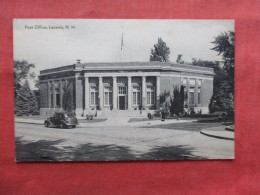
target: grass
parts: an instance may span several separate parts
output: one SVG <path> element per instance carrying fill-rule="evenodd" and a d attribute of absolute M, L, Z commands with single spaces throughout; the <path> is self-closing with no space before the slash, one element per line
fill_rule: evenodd
<path fill-rule="evenodd" d="M 158 120 L 160 120 L 160 118 L 154 117 L 154 118 L 150 120 L 149 118 L 130 118 L 130 120 L 128 122 L 130 123 L 144 121 Z"/>
<path fill-rule="evenodd" d="M 203 129 L 214 127 L 223 126 L 223 128 L 224 128 L 223 124 L 219 122 L 211 123 L 199 123 L 193 122 L 191 123 L 185 123 L 167 124 L 161 124 L 150 126 L 144 126 L 141 128 L 151 128 L 168 129 L 177 130 L 194 131 L 199 131 Z"/>
<path fill-rule="evenodd" d="M 107 120 L 107 118 L 93 118 L 92 120 L 82 119 L 78 119 L 79 123 L 89 123 L 102 122 Z"/>
<path fill-rule="evenodd" d="M 28 115 L 30 116 L 15 116 L 15 118 L 27 119 L 38 120 L 44 120 L 50 117 L 50 116 L 33 115 Z M 107 120 L 107 118 L 93 118 L 93 120 L 82 119 L 78 119 L 79 123 L 89 123 L 102 122 Z"/>
<path fill-rule="evenodd" d="M 147 118 L 132 118 L 128 121 L 129 123 L 138 122 L 145 121 L 143 122 L 157 120 L 161 120 L 161 117 L 153 117 L 153 119 L 150 119 L 146 117 Z M 195 120 L 194 118 L 180 117 L 178 117 L 178 119 L 185 120 Z M 177 119 L 177 117 L 167 116 L 165 120 Z"/>

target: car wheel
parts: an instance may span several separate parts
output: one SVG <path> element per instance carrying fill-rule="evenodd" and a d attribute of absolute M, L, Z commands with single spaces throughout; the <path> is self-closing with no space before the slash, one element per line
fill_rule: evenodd
<path fill-rule="evenodd" d="M 70 126 L 73 128 L 74 128 L 77 126 L 75 125 Z"/>
<path fill-rule="evenodd" d="M 47 122 L 46 121 L 44 125 L 46 126 L 44 127 L 49 127 L 49 123 Z"/>
<path fill-rule="evenodd" d="M 65 124 L 62 124 L 62 127 L 66 129 L 69 127 Z"/>

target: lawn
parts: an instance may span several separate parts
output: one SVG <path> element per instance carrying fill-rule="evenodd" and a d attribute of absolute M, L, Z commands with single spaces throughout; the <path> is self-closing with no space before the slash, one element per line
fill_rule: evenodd
<path fill-rule="evenodd" d="M 203 129 L 215 127 L 221 126 L 225 127 L 223 123 L 219 122 L 209 123 L 203 123 L 194 122 L 190 123 L 185 123 L 167 124 L 162 124 L 150 126 L 144 126 L 141 128 L 151 128 L 168 129 L 177 130 L 194 131 L 199 131 Z"/>
<path fill-rule="evenodd" d="M 51 116 L 32 115 L 28 115 L 30 116 L 15 116 L 15 118 L 27 119 L 40 120 L 44 120 L 48 118 L 49 117 Z M 107 118 L 93 118 L 93 120 L 82 119 L 78 119 L 79 123 L 89 123 L 102 122 L 107 120 Z"/>
<path fill-rule="evenodd" d="M 82 119 L 78 119 L 79 123 L 89 123 L 102 122 L 107 120 L 107 118 L 93 118 L 92 120 Z"/>

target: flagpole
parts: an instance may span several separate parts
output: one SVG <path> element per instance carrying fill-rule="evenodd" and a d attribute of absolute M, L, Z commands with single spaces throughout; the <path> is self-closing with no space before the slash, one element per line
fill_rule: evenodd
<path fill-rule="evenodd" d="M 124 46 L 123 33 L 123 26 L 121 26 L 122 30 L 121 44 L 121 62 L 125 61 L 124 60 Z"/>
<path fill-rule="evenodd" d="M 124 48 L 122 46 L 121 53 L 121 62 L 123 62 L 124 56 L 123 57 Z"/>

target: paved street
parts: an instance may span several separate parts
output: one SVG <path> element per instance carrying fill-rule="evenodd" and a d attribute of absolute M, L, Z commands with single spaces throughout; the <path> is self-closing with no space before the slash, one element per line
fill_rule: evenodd
<path fill-rule="evenodd" d="M 113 125 L 113 120 L 121 120 L 119 119 L 114 119 L 104 122 L 87 124 L 84 126 L 80 126 L 74 129 L 46 128 L 42 125 L 37 124 L 15 123 L 16 151 L 16 157 L 17 161 L 94 161 L 137 160 L 172 160 L 195 159 L 233 159 L 234 141 L 214 138 L 200 134 L 200 130 L 207 128 L 216 127 L 222 125 L 219 123 L 199 123 L 185 122 L 171 123 L 169 122 L 165 123 L 158 121 L 154 124 L 147 122 L 143 122 L 144 125 L 129 123 L 125 120 L 121 126 L 117 125 Z"/>

